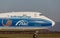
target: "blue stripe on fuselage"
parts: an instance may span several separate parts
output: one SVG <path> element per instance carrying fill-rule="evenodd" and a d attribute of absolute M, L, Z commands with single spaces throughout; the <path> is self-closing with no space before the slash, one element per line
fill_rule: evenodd
<path fill-rule="evenodd" d="M 3 19 L 3 24 L 5 24 L 6 26 L 6 24 L 8 20 L 8 19 L 12 21 L 12 24 L 8 27 L 41 27 L 52 26 L 52 22 L 44 19 L 39 18 L 35 18 L 23 19 L 19 19 L 15 18 L 17 19 L 13 18 L 7 18 L 9 19 L 6 18 L 2 19 L 1 17 L 0 20 L 0 26 L 4 26 L 2 25 L 2 21 Z M 19 22 L 18 24 L 17 22 L 18 22 Z M 16 26 L 16 22 L 17 24 Z M 25 24 L 25 25 L 24 26 L 24 24 Z"/>

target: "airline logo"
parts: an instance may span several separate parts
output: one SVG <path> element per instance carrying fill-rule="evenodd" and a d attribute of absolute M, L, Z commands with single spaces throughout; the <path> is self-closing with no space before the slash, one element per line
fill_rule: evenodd
<path fill-rule="evenodd" d="M 20 25 L 18 26 L 23 25 L 28 25 L 28 21 L 24 20 L 21 20 L 17 22 L 16 25 L 16 26 Z"/>
<path fill-rule="evenodd" d="M 4 25 L 4 20 L 2 20 L 2 25 L 5 26 L 10 26 L 12 23 L 12 21 L 8 19 L 6 23 Z"/>

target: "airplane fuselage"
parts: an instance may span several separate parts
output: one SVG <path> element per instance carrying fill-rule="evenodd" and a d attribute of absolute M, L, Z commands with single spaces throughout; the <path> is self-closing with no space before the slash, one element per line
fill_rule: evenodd
<path fill-rule="evenodd" d="M 41 14 L 42 13 L 36 12 L 11 12 L 13 13 L 10 12 L 8 13 L 1 13 L 0 16 L 0 29 L 26 29 L 24 30 L 29 29 L 45 29 L 51 27 L 55 25 L 55 22 Z"/>

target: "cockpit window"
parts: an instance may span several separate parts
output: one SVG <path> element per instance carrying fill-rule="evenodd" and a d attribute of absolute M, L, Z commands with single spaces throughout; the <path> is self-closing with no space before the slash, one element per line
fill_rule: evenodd
<path fill-rule="evenodd" d="M 39 16 L 42 16 L 44 14 L 39 14 Z"/>

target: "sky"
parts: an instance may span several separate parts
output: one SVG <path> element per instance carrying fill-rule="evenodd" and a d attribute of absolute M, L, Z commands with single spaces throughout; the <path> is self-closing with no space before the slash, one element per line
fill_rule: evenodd
<path fill-rule="evenodd" d="M 28 11 L 41 12 L 43 14 L 56 22 L 60 22 L 60 0 L 0 0 L 0 12 L 4 12 L 13 11 L 17 12 L 17 11 L 21 12 L 19 11 Z"/>
<path fill-rule="evenodd" d="M 0 0 L 0 12 L 15 11 L 35 11 L 43 13 L 44 15 L 50 18 L 55 21 L 60 22 L 60 0 Z"/>

